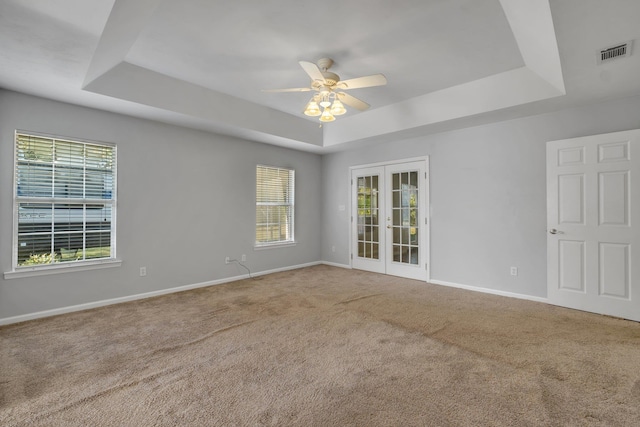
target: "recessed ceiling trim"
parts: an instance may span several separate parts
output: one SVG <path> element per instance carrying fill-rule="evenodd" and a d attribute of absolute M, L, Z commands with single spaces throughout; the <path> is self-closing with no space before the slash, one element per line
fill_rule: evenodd
<path fill-rule="evenodd" d="M 386 135 L 390 138 L 396 133 L 458 119 L 560 96 L 566 94 L 549 2 L 545 0 L 500 0 L 525 63 L 525 67 L 497 74 L 481 79 L 423 95 L 389 106 L 376 109 L 357 116 L 348 117 L 337 123 L 333 123 L 325 129 L 324 147 Z"/>
<path fill-rule="evenodd" d="M 115 0 L 110 14 L 84 80 L 83 88 L 97 78 L 116 66 L 124 60 L 138 37 L 145 24 L 157 8 L 161 0 L 149 0 L 121 1 Z"/>
<path fill-rule="evenodd" d="M 224 128 L 233 127 L 263 133 L 273 140 L 274 137 L 297 141 L 322 147 L 322 132 L 315 123 L 280 111 L 268 108 L 177 79 L 126 62 L 122 62 L 106 73 L 94 80 L 83 89 L 88 91 L 166 110 L 215 123 Z"/>
<path fill-rule="evenodd" d="M 530 0 L 500 0 L 505 15 L 510 25 L 526 67 L 558 89 L 562 94 L 566 94 L 557 41 L 549 1 L 543 0 L 534 1 Z"/>
<path fill-rule="evenodd" d="M 298 141 L 303 150 L 305 146 L 326 147 L 386 135 L 389 140 L 409 129 L 413 129 L 564 95 L 565 91 L 557 44 L 548 0 L 499 0 L 526 66 L 481 79 L 423 95 L 395 104 L 361 113 L 327 125 L 320 129 L 313 122 L 162 74 L 126 61 L 126 57 L 161 0 L 140 0 L 135 7 L 125 0 L 116 0 L 86 77 L 85 90 L 149 106 L 210 122 L 221 129 L 235 128 L 264 136 L 255 139 Z"/>
<path fill-rule="evenodd" d="M 324 147 L 385 135 L 389 135 L 409 129 L 418 128 L 477 115 L 563 95 L 552 85 L 527 67 L 516 69 L 464 84 L 423 95 L 392 105 L 376 109 L 364 114 L 348 117 L 325 128 Z"/>

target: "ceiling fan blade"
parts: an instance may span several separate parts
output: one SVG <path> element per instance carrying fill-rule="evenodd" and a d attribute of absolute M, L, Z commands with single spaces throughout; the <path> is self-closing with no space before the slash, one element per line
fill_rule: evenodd
<path fill-rule="evenodd" d="M 369 108 L 369 104 L 355 97 L 343 92 L 339 92 L 337 95 L 339 100 L 343 103 L 358 110 L 363 111 Z"/>
<path fill-rule="evenodd" d="M 321 71 L 317 65 L 313 63 L 305 61 L 299 61 L 299 63 L 305 72 L 308 74 L 312 81 L 316 81 L 317 80 L 323 83 L 327 83 Z"/>
<path fill-rule="evenodd" d="M 376 74 L 368 76 L 345 80 L 338 83 L 338 87 L 342 89 L 352 89 L 369 87 L 385 85 L 387 84 L 387 78 L 382 74 Z"/>
<path fill-rule="evenodd" d="M 304 92 L 311 91 L 311 88 L 289 88 L 285 89 L 263 89 L 262 92 L 278 93 L 279 92 Z"/>

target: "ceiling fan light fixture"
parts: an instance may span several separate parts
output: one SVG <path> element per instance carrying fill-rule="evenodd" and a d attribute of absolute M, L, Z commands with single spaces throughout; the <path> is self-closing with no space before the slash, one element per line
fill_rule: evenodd
<path fill-rule="evenodd" d="M 311 100 L 310 100 L 306 107 L 304 111 L 304 114 L 308 116 L 317 116 L 321 115 L 321 111 L 319 107 L 317 102 L 313 99 Z"/>
<path fill-rule="evenodd" d="M 315 91 L 315 95 L 308 102 L 303 111 L 304 115 L 318 117 L 321 122 L 330 122 L 335 120 L 337 115 L 342 115 L 347 112 L 345 105 L 358 111 L 365 111 L 370 107 L 368 103 L 341 91 L 345 90 L 387 85 L 386 77 L 381 74 L 377 74 L 349 79 L 342 81 L 338 75 L 328 70 L 334 63 L 330 58 L 321 58 L 316 64 L 305 61 L 299 61 L 299 64 L 311 80 L 310 86 L 306 87 L 262 90 L 266 92 L 306 92 Z"/>
<path fill-rule="evenodd" d="M 347 110 L 346 109 L 340 100 L 336 99 L 335 99 L 331 107 L 330 111 L 332 115 L 341 115 L 345 114 Z"/>
<path fill-rule="evenodd" d="M 331 113 L 328 107 L 325 107 L 323 112 L 319 120 L 323 122 L 330 122 L 335 120 L 335 118 Z"/>

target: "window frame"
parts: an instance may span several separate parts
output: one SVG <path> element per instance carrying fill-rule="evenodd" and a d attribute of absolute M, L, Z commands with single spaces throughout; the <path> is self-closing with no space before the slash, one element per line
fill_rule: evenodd
<path fill-rule="evenodd" d="M 255 239 L 254 246 L 254 250 L 267 249 L 277 247 L 293 246 L 297 244 L 295 237 L 295 179 L 295 169 L 287 167 L 273 166 L 261 164 L 257 164 L 255 170 L 255 208 L 254 235 Z M 288 239 L 284 240 L 264 241 L 258 241 L 258 223 L 257 218 L 259 206 L 286 206 L 290 208 L 289 222 L 290 220 Z M 276 204 L 276 202 L 258 202 L 258 174 L 259 168 L 272 169 L 280 171 L 285 171 L 290 174 L 289 181 L 291 187 L 288 191 L 290 201 L 287 203 Z"/>
<path fill-rule="evenodd" d="M 4 273 L 4 278 L 8 279 L 44 275 L 74 271 L 89 270 L 121 266 L 121 260 L 116 258 L 117 191 L 117 145 L 113 143 L 61 136 L 16 129 L 14 133 L 13 146 L 13 198 L 12 202 L 13 216 L 12 243 L 12 270 Z M 18 140 L 19 136 L 31 137 L 48 139 L 70 143 L 103 147 L 108 147 L 113 150 L 112 189 L 110 199 L 82 198 L 66 198 L 53 195 L 49 197 L 30 196 L 26 197 L 18 195 Z M 110 256 L 106 257 L 31 265 L 18 265 L 20 236 L 19 231 L 20 205 L 26 203 L 64 204 L 83 206 L 83 229 L 86 230 L 87 217 L 86 212 L 86 204 L 99 204 L 109 208 L 111 217 L 109 230 L 110 234 Z M 86 241 L 86 235 L 83 231 L 83 247 Z M 83 191 L 86 191 L 86 183 L 83 181 Z M 53 228 L 50 239 L 54 239 Z M 52 181 L 52 187 L 56 182 Z"/>

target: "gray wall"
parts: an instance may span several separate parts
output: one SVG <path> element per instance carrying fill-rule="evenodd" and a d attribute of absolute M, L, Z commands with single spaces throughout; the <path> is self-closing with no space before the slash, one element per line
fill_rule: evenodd
<path fill-rule="evenodd" d="M 233 277 L 247 273 L 236 266 L 224 264 L 224 256 L 238 257 L 246 253 L 248 265 L 254 273 L 320 261 L 321 185 L 321 156 L 119 115 L 0 90 L 0 268 L 4 271 L 11 270 L 13 137 L 16 129 L 81 139 L 117 143 L 118 152 L 117 257 L 123 261 L 122 267 L 7 280 L 0 277 L 0 319 L 75 305 Z M 296 169 L 296 246 L 283 248 L 254 251 L 255 197 L 255 166 L 259 163 Z M 139 277 L 140 266 L 147 266 L 147 277 Z"/>
<path fill-rule="evenodd" d="M 640 97 L 632 97 L 563 111 L 432 135 L 323 156 L 322 168 L 323 182 L 323 231 L 322 260 L 349 265 L 349 211 L 338 211 L 338 205 L 350 206 L 349 166 L 429 155 L 430 162 L 431 240 L 431 279 L 455 284 L 478 287 L 539 297 L 546 297 L 546 178 L 545 157 L 546 141 L 640 128 Z M 510 275 L 510 266 L 518 266 L 519 276 Z"/>
<path fill-rule="evenodd" d="M 118 257 L 124 261 L 122 267 L 11 280 L 0 279 L 0 319 L 4 318 L 231 277 L 245 273 L 232 265 L 224 265 L 224 257 L 247 254 L 249 267 L 257 272 L 320 261 L 349 265 L 349 166 L 430 155 L 431 226 L 431 273 L 434 280 L 541 297 L 546 296 L 546 210 L 545 141 L 640 128 L 640 95 L 563 111 L 320 156 L 79 107 L 0 90 L 0 268 L 5 272 L 11 269 L 13 132 L 17 129 L 118 144 Z M 296 168 L 296 247 L 254 251 L 254 180 L 256 163 Z M 509 276 L 510 265 L 519 267 L 518 277 Z M 140 266 L 147 266 L 148 276 L 138 277 Z M 346 211 L 339 211 L 338 205 L 348 206 Z"/>

